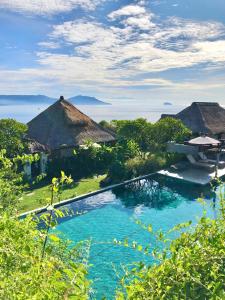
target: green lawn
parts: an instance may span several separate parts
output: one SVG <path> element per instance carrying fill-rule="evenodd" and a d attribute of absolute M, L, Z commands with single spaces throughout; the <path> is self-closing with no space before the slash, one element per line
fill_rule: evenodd
<path fill-rule="evenodd" d="M 23 212 L 27 211 L 32 210 L 39 207 L 45 206 L 47 202 L 45 198 L 49 198 L 51 194 L 50 191 L 50 186 L 51 185 L 48 184 L 44 185 L 44 186 L 32 189 L 31 189 L 23 194 L 19 208 L 20 212 Z M 63 190 L 60 196 L 60 200 L 64 200 L 84 194 L 94 191 L 99 190 L 100 188 L 100 181 L 104 179 L 106 175 L 104 175 L 96 177 L 83 179 L 78 182 L 75 182 L 68 187 Z"/>

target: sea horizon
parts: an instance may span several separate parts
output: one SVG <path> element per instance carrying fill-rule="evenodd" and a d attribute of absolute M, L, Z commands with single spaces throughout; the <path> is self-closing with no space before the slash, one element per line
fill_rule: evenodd
<path fill-rule="evenodd" d="M 92 118 L 94 121 L 99 122 L 102 120 L 110 121 L 113 120 L 126 120 L 131 119 L 144 118 L 153 123 L 160 119 L 161 114 L 175 114 L 183 109 L 188 105 L 172 105 L 156 104 L 152 103 L 143 105 L 131 103 L 124 103 L 122 104 L 114 103 L 111 105 L 76 105 L 77 108 L 85 114 Z M 12 118 L 24 123 L 28 122 L 47 108 L 50 104 L 42 103 L 44 104 L 38 103 L 39 104 L 8 105 L 0 106 L 0 118 Z"/>

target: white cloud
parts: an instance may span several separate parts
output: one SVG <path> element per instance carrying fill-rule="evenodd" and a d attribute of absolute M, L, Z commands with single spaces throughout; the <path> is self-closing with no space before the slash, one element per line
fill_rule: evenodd
<path fill-rule="evenodd" d="M 114 11 L 108 15 L 109 19 L 113 20 L 117 20 L 115 19 L 126 16 L 135 16 L 143 14 L 147 11 L 146 10 L 143 6 L 137 5 L 127 5 L 118 10 Z"/>
<path fill-rule="evenodd" d="M 203 88 L 205 83 L 198 83 L 189 81 L 180 83 L 165 79 L 157 73 L 175 68 L 179 69 L 197 66 L 203 64 L 206 69 L 211 66 L 223 68 L 225 64 L 225 42 L 224 38 L 225 28 L 223 24 L 215 22 L 200 22 L 173 17 L 158 23 L 156 17 L 144 7 L 139 5 L 131 5 L 122 8 L 110 14 L 109 19 L 114 20 L 118 18 L 119 24 L 104 25 L 95 21 L 80 20 L 74 21 L 69 21 L 54 26 L 49 38 L 39 44 L 42 51 L 37 54 L 40 67 L 36 69 L 25 69 L 10 73 L 5 78 L 9 78 L 13 83 L 16 79 L 22 81 L 33 80 L 40 83 L 46 84 L 46 79 L 52 83 L 54 82 L 69 89 L 77 87 L 89 90 L 93 89 L 113 93 L 127 88 L 143 86 L 147 89 L 160 88 L 171 90 L 194 89 Z M 65 44 L 70 44 L 70 53 L 62 53 L 62 48 L 58 54 L 56 48 Z M 222 88 L 223 82 L 207 84 L 207 88 Z M 4 78 L 1 83 L 7 85 Z"/>
<path fill-rule="evenodd" d="M 225 58 L 223 54 L 225 47 L 225 40 L 215 41 L 224 34 L 225 29 L 222 24 L 211 22 L 196 22 L 188 20 L 173 18 L 168 19 L 163 25 L 155 23 L 148 23 L 149 18 L 129 17 L 122 20 L 123 28 L 114 26 L 108 27 L 95 22 L 80 21 L 68 22 L 55 26 L 50 38 L 57 41 L 62 39 L 67 43 L 74 45 L 74 54 L 70 55 L 60 55 L 48 53 L 40 55 L 40 63 L 45 65 L 66 67 L 68 61 L 75 69 L 80 71 L 79 78 L 89 76 L 94 79 L 99 78 L 99 74 L 103 74 L 101 81 L 105 78 L 118 79 L 124 77 L 147 72 L 158 72 L 174 68 L 180 68 L 189 67 L 203 63 L 218 63 L 225 62 Z M 144 32 L 138 32 L 142 28 Z M 87 76 L 85 70 L 89 70 Z"/>
<path fill-rule="evenodd" d="M 135 66 L 137 72 L 158 72 L 167 70 L 175 68 L 180 68 L 191 67 L 198 64 L 206 63 L 218 63 L 225 62 L 224 50 L 225 48 L 225 41 L 216 41 L 214 42 L 198 42 L 193 44 L 191 49 L 186 51 L 178 52 L 175 51 L 156 48 L 153 46 L 145 42 L 138 43 L 131 45 L 125 46 L 123 50 L 123 54 L 128 56 L 133 57 L 138 55 L 139 59 Z"/>
<path fill-rule="evenodd" d="M 62 12 L 66 12 L 78 7 L 81 7 L 85 9 L 91 10 L 95 8 L 102 0 L 1 0 L 0 3 L 0 9 L 4 9 L 22 13 L 24 13 L 42 15 L 46 15 L 56 14 Z"/>
<path fill-rule="evenodd" d="M 48 42 L 39 42 L 38 44 L 41 48 L 48 49 L 55 49 L 60 48 L 60 44 L 56 42 L 50 41 L 46 41 Z"/>
<path fill-rule="evenodd" d="M 181 49 L 191 47 L 192 43 L 196 41 L 213 40 L 217 39 L 221 37 L 225 34 L 225 27 L 223 24 L 216 22 L 200 22 L 173 17 L 172 17 L 165 21 L 164 21 L 163 25 L 158 27 L 157 31 L 154 36 L 154 39 L 159 41 L 159 44 L 164 48 L 170 48 Z"/>
<path fill-rule="evenodd" d="M 145 7 L 141 5 L 127 5 L 118 10 L 114 11 L 108 15 L 109 19 L 114 21 L 118 19 L 122 19 L 120 22 L 126 26 L 130 26 L 139 28 L 140 29 L 145 30 L 149 29 L 154 26 L 154 25 L 151 20 L 153 18 L 154 14 L 149 11 L 147 13 L 147 11 Z"/>
<path fill-rule="evenodd" d="M 136 27 L 143 30 L 147 30 L 155 26 L 153 22 L 151 22 L 150 17 L 147 15 L 140 15 L 142 16 L 134 17 L 130 17 L 123 21 L 123 25 L 124 23 L 127 27 L 128 26 Z"/>
<path fill-rule="evenodd" d="M 62 23 L 64 24 L 54 26 L 54 30 L 52 34 L 51 33 L 51 38 L 61 39 L 62 38 L 67 42 L 73 43 L 75 44 L 79 43 L 92 42 L 97 42 L 101 40 L 104 44 L 106 39 L 107 40 L 112 40 L 113 38 L 113 33 L 111 29 L 104 28 L 102 25 L 94 22 L 84 22 L 86 21 L 77 22 L 69 21 L 69 22 Z"/>

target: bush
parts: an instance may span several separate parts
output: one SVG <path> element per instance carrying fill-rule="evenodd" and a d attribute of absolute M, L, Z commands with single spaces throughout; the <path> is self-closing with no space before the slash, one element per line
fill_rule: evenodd
<path fill-rule="evenodd" d="M 85 278 L 87 272 L 86 267 L 83 263 L 78 260 L 78 249 L 72 249 L 69 251 L 65 244 L 61 243 L 58 237 L 50 234 L 44 258 L 42 258 L 42 252 L 45 235 L 43 231 L 37 229 L 37 224 L 30 216 L 23 220 L 11 217 L 4 213 L 0 219 L 0 233 L 1 237 L 0 242 L 0 299 L 13 299 L 17 300 L 28 299 L 43 299 L 47 300 L 58 299 L 67 299 L 73 297 L 70 299 L 88 299 L 88 282 Z"/>
<path fill-rule="evenodd" d="M 103 145 L 100 147 L 94 147 L 91 143 L 86 145 L 75 150 L 75 154 L 71 157 L 59 158 L 53 158 L 49 165 L 48 170 L 48 174 L 49 178 L 61 176 L 60 175 L 61 170 L 63 170 L 68 174 L 69 174 L 75 179 L 79 179 L 85 177 L 92 176 L 98 174 L 103 174 L 107 172 L 111 163 L 113 162 L 115 156 L 113 152 L 113 148 Z"/>
<path fill-rule="evenodd" d="M 127 176 L 129 177 L 133 177 L 153 173 L 157 171 L 165 165 L 166 161 L 167 160 L 162 157 L 152 154 L 153 155 L 148 155 L 148 157 L 146 158 L 136 157 L 133 159 L 128 160 L 125 164 L 125 168 Z"/>
<path fill-rule="evenodd" d="M 119 182 L 127 179 L 128 178 L 127 173 L 125 167 L 125 165 L 121 162 L 117 160 L 111 164 L 111 165 L 109 169 L 108 175 L 107 177 L 102 183 L 103 186 L 107 184 L 109 184 Z"/>

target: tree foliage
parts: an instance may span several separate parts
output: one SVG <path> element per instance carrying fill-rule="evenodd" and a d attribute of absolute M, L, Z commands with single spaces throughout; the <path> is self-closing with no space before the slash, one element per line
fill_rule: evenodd
<path fill-rule="evenodd" d="M 155 147 L 162 151 L 166 149 L 166 143 L 170 141 L 181 143 L 188 139 L 191 135 L 191 131 L 179 120 L 172 118 L 168 117 L 163 119 L 162 119 L 155 123 L 152 128 L 150 134 L 150 144 L 152 140 L 152 142 Z"/>
<path fill-rule="evenodd" d="M 118 121 L 116 122 L 117 130 L 117 137 L 119 140 L 125 140 L 129 141 L 133 140 L 139 146 L 140 150 L 145 151 L 147 150 L 148 141 L 149 137 L 149 132 L 151 129 L 153 125 L 150 123 L 146 121 L 148 120 L 141 118 L 134 120 L 124 120 Z"/>
<path fill-rule="evenodd" d="M 167 118 L 160 120 L 154 124 L 149 122 L 146 119 L 141 118 L 134 120 L 128 120 L 112 121 L 110 124 L 114 127 L 117 134 L 117 143 L 113 148 L 114 158 L 109 168 L 108 177 L 105 181 L 106 183 L 119 181 L 141 175 L 152 173 L 169 164 L 175 163 L 181 156 L 168 154 L 166 151 L 166 146 L 168 141 L 182 142 L 186 140 L 191 134 L 190 130 L 185 127 L 181 121 L 173 118 Z"/>
<path fill-rule="evenodd" d="M 25 136 L 27 132 L 27 125 L 24 124 L 17 121 L 13 119 L 1 119 L 0 122 L 0 150 L 5 149 L 7 152 L 8 157 L 13 157 L 22 154 L 27 151 L 27 143 L 24 139 Z"/>
<path fill-rule="evenodd" d="M 99 122 L 99 125 L 108 130 L 113 131 L 111 132 L 116 132 L 117 128 L 116 123 L 118 121 L 113 120 L 109 122 L 105 120 L 103 120 Z"/>

